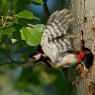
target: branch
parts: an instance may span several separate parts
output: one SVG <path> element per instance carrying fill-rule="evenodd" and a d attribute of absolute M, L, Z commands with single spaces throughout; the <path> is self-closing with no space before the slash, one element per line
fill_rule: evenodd
<path fill-rule="evenodd" d="M 21 65 L 19 64 L 23 65 L 27 62 L 25 61 L 16 61 L 10 60 L 10 62 L 4 63 L 0 63 L 0 66 L 11 64 L 16 64 Z"/>
<path fill-rule="evenodd" d="M 47 0 L 43 0 L 43 6 L 45 14 L 49 17 L 50 15 L 49 8 L 48 10 Z"/>

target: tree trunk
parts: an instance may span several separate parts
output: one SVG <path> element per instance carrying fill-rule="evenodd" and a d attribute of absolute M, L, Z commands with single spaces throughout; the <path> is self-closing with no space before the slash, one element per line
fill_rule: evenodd
<path fill-rule="evenodd" d="M 72 68 L 68 70 L 68 79 L 71 85 L 71 89 L 69 90 L 71 90 L 70 95 L 95 95 L 95 10 L 94 12 L 95 8 L 95 0 L 71 0 L 71 6 L 69 4 L 70 9 L 73 9 L 70 11 L 73 11 L 75 15 L 76 19 L 75 24 L 73 29 L 74 33 L 75 36 L 79 36 L 75 39 L 74 44 L 75 46 L 78 50 L 80 46 L 81 36 L 80 38 L 81 32 L 82 30 L 84 33 L 83 38 L 85 42 L 85 46 L 91 50 L 93 52 L 94 56 L 94 61 L 93 66 L 89 69 L 89 73 L 87 77 L 88 78 L 83 78 L 79 75 L 76 72 L 75 68 Z M 70 2 L 70 1 L 67 1 L 67 3 Z"/>

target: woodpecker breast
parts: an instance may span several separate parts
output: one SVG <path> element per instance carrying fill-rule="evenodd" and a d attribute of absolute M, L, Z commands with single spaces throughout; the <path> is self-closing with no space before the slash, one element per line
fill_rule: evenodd
<path fill-rule="evenodd" d="M 69 55 L 68 53 L 68 56 L 64 56 L 64 53 L 69 50 L 70 50 L 74 47 L 73 42 L 73 38 L 71 38 L 72 31 L 70 30 L 69 29 L 71 24 L 74 20 L 74 18 L 72 14 L 73 13 L 71 13 L 66 9 L 63 10 L 54 12 L 50 17 L 43 31 L 42 37 L 41 40 L 41 45 L 42 49 L 45 54 L 45 55 L 49 57 L 51 61 L 51 65 L 56 66 L 61 66 L 59 65 L 65 66 L 65 63 L 73 63 L 73 62 L 75 63 L 77 59 L 76 56 L 76 54 L 71 54 Z M 71 59 L 67 60 L 71 62 L 66 62 L 66 61 L 69 56 L 70 58 Z"/>

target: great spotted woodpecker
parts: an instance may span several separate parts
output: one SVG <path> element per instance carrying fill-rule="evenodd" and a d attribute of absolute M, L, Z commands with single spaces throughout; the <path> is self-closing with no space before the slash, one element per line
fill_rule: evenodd
<path fill-rule="evenodd" d="M 42 36 L 41 38 L 40 49 L 39 49 L 32 55 L 32 59 L 29 59 L 29 60 L 28 65 L 25 66 L 28 66 L 29 64 L 29 63 L 33 63 L 33 64 L 39 60 L 39 61 L 43 61 L 49 65 L 50 66 L 56 68 L 62 68 L 60 67 L 64 68 L 74 66 L 81 62 L 85 56 L 85 52 L 83 51 L 74 50 L 73 48 L 74 48 L 72 33 L 73 32 L 69 29 L 74 20 L 74 18 L 72 14 L 73 13 L 71 13 L 66 9 L 63 10 L 54 12 L 50 17 L 48 20 L 47 24 L 46 25 L 43 30 Z"/>

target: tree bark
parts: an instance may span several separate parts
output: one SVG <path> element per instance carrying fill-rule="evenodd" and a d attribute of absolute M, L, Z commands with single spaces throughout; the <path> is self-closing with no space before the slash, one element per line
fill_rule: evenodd
<path fill-rule="evenodd" d="M 71 85 L 69 86 L 71 87 L 70 90 L 71 90 L 70 95 L 95 95 L 95 10 L 94 12 L 95 8 L 95 0 L 71 0 L 71 5 L 69 5 L 69 8 L 73 10 L 70 11 L 73 11 L 75 15 L 76 20 L 75 23 L 74 27 L 73 28 L 73 32 L 75 36 L 77 36 L 76 40 L 75 38 L 74 41 L 75 48 L 79 49 L 80 45 L 81 37 L 80 38 L 81 32 L 82 30 L 84 33 L 83 38 L 85 42 L 85 46 L 91 50 L 93 52 L 94 56 L 94 62 L 92 67 L 90 67 L 89 72 L 87 78 L 83 78 L 79 75 L 77 73 L 75 68 L 72 68 L 68 69 L 68 79 Z M 68 4 L 68 1 L 67 2 Z"/>

